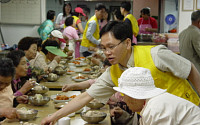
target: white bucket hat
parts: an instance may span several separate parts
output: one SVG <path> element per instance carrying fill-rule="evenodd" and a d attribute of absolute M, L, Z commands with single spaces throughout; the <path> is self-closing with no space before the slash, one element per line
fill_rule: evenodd
<path fill-rule="evenodd" d="M 145 68 L 139 67 L 131 67 L 122 73 L 121 77 L 118 79 L 119 87 L 113 87 L 113 89 L 117 91 L 125 94 L 133 98 L 138 99 L 146 99 L 154 97 L 163 93 L 167 91 L 166 90 L 158 88 L 155 87 L 153 78 L 152 77 L 150 70 Z"/>
<path fill-rule="evenodd" d="M 59 39 L 61 42 L 66 43 L 66 42 L 62 34 L 59 30 L 53 30 L 51 33 L 51 35 Z"/>
<path fill-rule="evenodd" d="M 63 39 L 63 37 L 62 33 L 58 30 L 53 30 L 51 33 L 51 35 L 58 38 Z"/>

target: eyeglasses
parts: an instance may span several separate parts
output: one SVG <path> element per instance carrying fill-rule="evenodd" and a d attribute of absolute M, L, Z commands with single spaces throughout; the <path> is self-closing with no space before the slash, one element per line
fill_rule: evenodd
<path fill-rule="evenodd" d="M 119 45 L 124 41 L 122 41 L 117 44 L 118 45 L 113 45 L 106 48 L 102 46 L 99 46 L 99 49 L 104 52 L 110 52 Z"/>

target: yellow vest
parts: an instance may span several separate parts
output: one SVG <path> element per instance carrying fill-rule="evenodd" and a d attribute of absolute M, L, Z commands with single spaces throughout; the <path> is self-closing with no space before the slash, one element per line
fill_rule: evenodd
<path fill-rule="evenodd" d="M 76 23 L 77 24 L 77 20 L 80 19 L 76 16 L 71 16 L 75 19 L 74 20 Z M 76 24 L 76 28 L 74 29 L 78 30 L 78 28 Z"/>
<path fill-rule="evenodd" d="M 82 39 L 81 46 L 88 47 L 89 49 L 90 46 L 95 47 L 96 47 L 96 44 L 93 43 L 86 38 L 86 34 L 88 29 L 88 26 L 89 22 L 95 20 L 96 22 L 96 29 L 93 35 L 94 38 L 98 40 L 100 38 L 99 31 L 99 26 L 98 21 L 95 15 L 94 16 L 90 18 L 86 25 L 85 29 L 83 33 L 83 38 Z"/>
<path fill-rule="evenodd" d="M 198 95 L 196 93 L 192 88 L 187 80 L 178 78 L 171 73 L 169 72 L 164 72 L 157 69 L 151 57 L 151 53 L 150 52 L 152 47 L 155 47 L 153 46 L 140 46 L 136 45 L 138 46 L 134 46 L 134 59 L 135 67 L 142 67 L 146 68 L 150 70 L 153 78 L 155 82 L 155 86 L 159 88 L 166 89 L 167 89 L 167 92 L 183 98 L 194 103 L 194 104 L 199 105 L 200 100 L 199 99 Z M 123 71 L 119 68 L 118 64 L 111 66 L 111 76 L 112 80 L 117 87 L 118 85 L 118 79 Z"/>
<path fill-rule="evenodd" d="M 75 22 L 77 22 L 78 19 L 80 19 L 76 16 L 71 16 L 73 17 Z M 64 23 L 64 29 L 67 27 Z M 75 29 L 78 30 L 78 29 L 77 25 Z"/>
<path fill-rule="evenodd" d="M 131 23 L 132 27 L 132 29 L 134 36 L 137 36 L 139 31 L 138 23 L 136 19 L 132 14 L 128 14 L 124 19 L 125 22 L 125 19 L 129 19 Z"/>

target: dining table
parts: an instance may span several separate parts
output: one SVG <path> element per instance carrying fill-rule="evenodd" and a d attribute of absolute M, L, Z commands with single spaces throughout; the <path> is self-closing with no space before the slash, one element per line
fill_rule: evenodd
<path fill-rule="evenodd" d="M 42 119 L 50 115 L 58 110 L 59 109 L 55 108 L 55 104 L 53 100 L 51 99 L 46 105 L 42 106 L 35 106 L 29 103 L 30 104 L 20 104 L 15 108 L 19 109 L 23 107 L 25 107 L 27 109 L 33 109 L 38 110 L 38 113 L 35 119 L 30 120 L 26 121 L 21 121 L 17 119 L 11 119 L 13 120 L 7 119 L 6 119 L 1 123 L 0 124 L 3 125 L 23 125 L 24 122 L 32 123 L 37 124 L 41 124 Z M 106 118 L 104 120 L 97 124 L 90 124 L 85 121 L 81 118 L 80 114 L 75 114 L 75 116 L 70 117 L 70 125 L 111 125 L 111 121 L 109 111 L 109 107 L 110 106 L 106 105 L 100 109 L 98 110 L 107 114 Z M 46 96 L 52 97 L 50 96 L 55 95 L 59 92 L 57 91 L 48 91 L 46 94 Z"/>
<path fill-rule="evenodd" d="M 84 80 L 90 79 L 89 78 L 88 76 L 91 74 L 85 74 L 81 72 L 76 72 L 73 74 L 67 74 L 67 70 L 66 73 L 62 75 L 60 75 L 57 81 L 51 82 L 50 82 L 46 80 L 42 80 L 40 83 L 40 84 L 49 88 L 50 89 L 54 89 L 52 90 L 58 89 L 56 90 L 61 90 L 63 85 L 70 84 L 74 84 L 79 83 L 79 82 L 72 79 L 73 75 L 74 76 L 82 75 L 87 77 L 88 78 Z M 83 66 L 81 67 L 76 67 L 76 69 L 83 70 L 86 68 L 89 68 L 89 66 Z"/>

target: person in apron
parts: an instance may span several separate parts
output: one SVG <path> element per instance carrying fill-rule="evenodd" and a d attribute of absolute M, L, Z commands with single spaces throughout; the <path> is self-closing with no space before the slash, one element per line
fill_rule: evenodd
<path fill-rule="evenodd" d="M 143 16 L 139 19 L 138 20 L 139 30 L 139 34 L 152 34 L 153 32 L 157 32 L 158 27 L 157 22 L 153 17 L 150 17 L 150 8 L 144 8 L 141 10 L 141 15 Z"/>
<path fill-rule="evenodd" d="M 130 25 L 131 25 L 133 33 L 133 38 L 132 43 L 137 44 L 137 41 L 136 36 L 138 35 L 139 29 L 137 21 L 135 17 L 131 14 L 130 13 L 131 6 L 130 2 L 122 2 L 121 5 L 120 9 L 121 13 L 124 17 L 123 21 L 129 24 Z"/>
<path fill-rule="evenodd" d="M 75 30 L 76 24 L 76 23 L 73 17 L 68 17 L 65 22 L 66 27 L 67 26 L 64 30 L 63 32 L 63 36 L 64 36 L 68 37 L 69 41 L 69 50 L 72 50 L 74 52 L 73 55 L 74 58 L 80 57 L 80 55 L 79 50 L 77 53 L 76 50 L 76 44 L 78 39 L 79 41 L 79 37 L 76 28 Z"/>
<path fill-rule="evenodd" d="M 76 25 L 75 28 L 77 31 L 78 35 L 79 35 L 83 34 L 84 30 L 82 26 L 81 20 L 82 18 L 82 16 L 86 16 L 86 14 L 84 13 L 82 8 L 78 7 L 77 6 L 74 10 L 74 13 L 72 15 L 74 16 L 72 16 L 74 19 Z M 76 41 L 75 44 L 75 56 L 76 58 L 80 57 L 80 46 L 81 40 L 78 41 L 80 42 Z"/>

